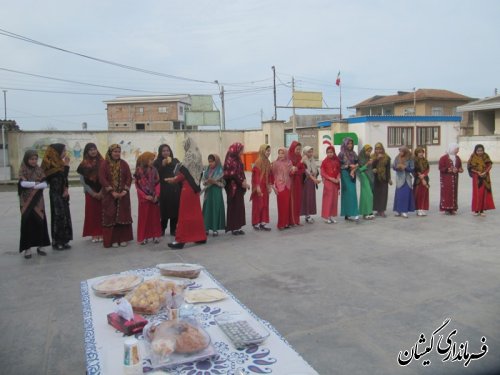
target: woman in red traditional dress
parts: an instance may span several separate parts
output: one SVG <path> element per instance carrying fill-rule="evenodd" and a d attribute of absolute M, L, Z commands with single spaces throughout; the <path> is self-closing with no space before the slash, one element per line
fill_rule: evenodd
<path fill-rule="evenodd" d="M 243 164 L 241 160 L 241 156 L 244 148 L 243 144 L 236 142 L 230 146 L 226 155 L 223 169 L 224 171 L 224 178 L 226 182 L 225 188 L 227 196 L 227 198 L 226 232 L 231 231 L 233 235 L 242 235 L 246 233 L 241 228 L 246 225 L 245 212 L 244 195 L 250 187 L 247 183 Z"/>
<path fill-rule="evenodd" d="M 138 157 L 134 176 L 138 199 L 138 212 L 137 241 L 143 245 L 147 244 L 151 238 L 154 243 L 159 243 L 159 238 L 163 233 L 161 223 L 159 200 L 160 189 L 158 172 L 153 165 L 155 155 L 151 152 L 144 152 Z"/>
<path fill-rule="evenodd" d="M 99 181 L 103 188 L 102 207 L 103 245 L 105 248 L 122 246 L 124 248 L 133 237 L 130 196 L 130 188 L 132 181 L 130 169 L 126 161 L 121 159 L 121 147 L 117 144 L 112 144 L 109 148 L 106 154 L 105 159 L 101 164 L 99 170 Z"/>
<path fill-rule="evenodd" d="M 291 180 L 290 175 L 292 167 L 291 163 L 287 158 L 287 149 L 283 147 L 278 149 L 278 157 L 272 164 L 272 174 L 274 183 L 273 188 L 277 197 L 278 219 L 277 228 L 280 230 L 286 229 L 290 227 L 290 192 Z"/>
<path fill-rule="evenodd" d="M 428 175 L 430 170 L 428 161 L 425 156 L 425 150 L 421 147 L 417 147 L 414 152 L 415 159 L 414 160 L 414 167 L 415 165 L 414 174 L 413 191 L 415 202 L 415 208 L 418 216 L 426 216 L 429 209 L 429 179 Z"/>
<path fill-rule="evenodd" d="M 288 152 L 288 159 L 292 162 L 291 175 L 291 189 L 290 196 L 291 194 L 290 209 L 290 225 L 300 225 L 300 219 L 302 196 L 303 176 L 305 172 L 305 167 L 302 161 L 302 145 L 297 141 L 293 141 L 290 146 Z"/>
<path fill-rule="evenodd" d="M 489 156 L 485 151 L 483 145 L 479 144 L 475 146 L 474 151 L 470 157 L 467 166 L 469 174 L 472 178 L 472 211 L 475 216 L 486 216 L 484 211 L 488 210 L 495 209 L 491 187 L 490 171 L 492 167 L 492 162 Z"/>
<path fill-rule="evenodd" d="M 326 150 L 326 156 L 321 165 L 320 171 L 324 183 L 322 201 L 322 217 L 328 225 L 336 222 L 335 218 L 338 214 L 338 197 L 340 193 L 340 161 L 335 152 L 334 146 L 328 146 Z"/>
<path fill-rule="evenodd" d="M 447 154 L 443 155 L 439 160 L 440 180 L 441 185 L 440 192 L 440 211 L 444 211 L 448 215 L 455 215 L 458 208 L 458 183 L 459 173 L 463 172 L 461 160 L 459 156 L 457 155 L 459 151 L 459 146 L 455 143 L 451 143 L 448 147 Z"/>
<path fill-rule="evenodd" d="M 181 182 L 182 186 L 180 200 L 178 221 L 176 230 L 175 241 L 167 245 L 173 249 L 182 249 L 186 243 L 190 242 L 199 243 L 206 243 L 207 238 L 200 201 L 200 185 L 203 169 L 202 158 L 199 150 L 193 139 L 189 137 L 184 142 L 185 157 L 183 163 L 176 164 L 175 177 L 165 178 L 166 181 L 173 184 Z"/>
<path fill-rule="evenodd" d="M 83 159 L 79 165 L 76 172 L 80 174 L 80 181 L 84 188 L 85 202 L 85 216 L 82 237 L 91 236 L 94 243 L 102 241 L 102 219 L 101 221 L 102 205 L 101 201 L 102 197 L 101 186 L 99 182 L 99 165 L 103 159 L 94 143 L 87 143 L 84 148 Z"/>
<path fill-rule="evenodd" d="M 267 144 L 260 145 L 259 154 L 252 170 L 252 193 L 250 199 L 252 202 L 252 225 L 255 230 L 260 230 L 269 231 L 272 229 L 265 225 L 270 223 L 269 216 L 269 194 L 271 191 L 272 182 L 271 165 L 269 158 L 271 151 L 271 147 Z"/>

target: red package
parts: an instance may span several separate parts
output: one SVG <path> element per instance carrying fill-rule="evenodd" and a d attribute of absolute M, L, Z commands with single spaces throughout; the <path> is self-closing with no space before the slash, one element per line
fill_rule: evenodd
<path fill-rule="evenodd" d="M 143 328 L 148 322 L 148 321 L 138 314 L 134 314 L 134 318 L 131 320 L 126 320 L 115 312 L 107 315 L 108 324 L 109 324 L 121 332 L 128 336 L 136 334 L 142 332 Z"/>

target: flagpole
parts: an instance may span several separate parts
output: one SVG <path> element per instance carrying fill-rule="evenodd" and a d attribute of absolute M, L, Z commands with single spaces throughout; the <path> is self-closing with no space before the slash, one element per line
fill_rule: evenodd
<path fill-rule="evenodd" d="M 339 85 L 340 95 L 340 120 L 342 120 L 342 93 L 341 86 L 342 88 L 342 83 L 341 81 Z"/>

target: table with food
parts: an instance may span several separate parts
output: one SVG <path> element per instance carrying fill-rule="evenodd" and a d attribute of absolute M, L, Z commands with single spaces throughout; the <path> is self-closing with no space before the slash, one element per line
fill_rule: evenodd
<path fill-rule="evenodd" d="M 216 280 L 205 268 L 195 264 L 169 263 L 150 268 L 127 271 L 117 274 L 98 277 L 81 282 L 81 296 L 83 312 L 85 350 L 87 374 L 153 374 L 198 375 L 221 374 L 318 374 L 315 370 L 296 352 L 271 324 L 259 318 Z"/>

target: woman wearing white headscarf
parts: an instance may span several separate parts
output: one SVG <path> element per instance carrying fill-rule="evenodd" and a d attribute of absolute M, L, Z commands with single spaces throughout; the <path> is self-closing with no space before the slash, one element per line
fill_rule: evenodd
<path fill-rule="evenodd" d="M 175 173 L 175 177 L 166 178 L 165 181 L 171 183 L 182 183 L 182 187 L 180 199 L 179 212 L 175 241 L 167 245 L 173 249 L 182 249 L 186 242 L 205 243 L 207 238 L 200 201 L 200 181 L 202 176 L 203 168 L 201 153 L 192 138 L 188 137 L 184 143 L 185 156 L 183 163 L 176 164 Z"/>
<path fill-rule="evenodd" d="M 440 211 L 444 211 L 448 215 L 455 215 L 458 208 L 458 174 L 463 172 L 461 158 L 457 155 L 460 147 L 455 143 L 450 143 L 446 154 L 441 157 L 439 161 L 440 179 L 441 184 L 440 195 Z"/>

